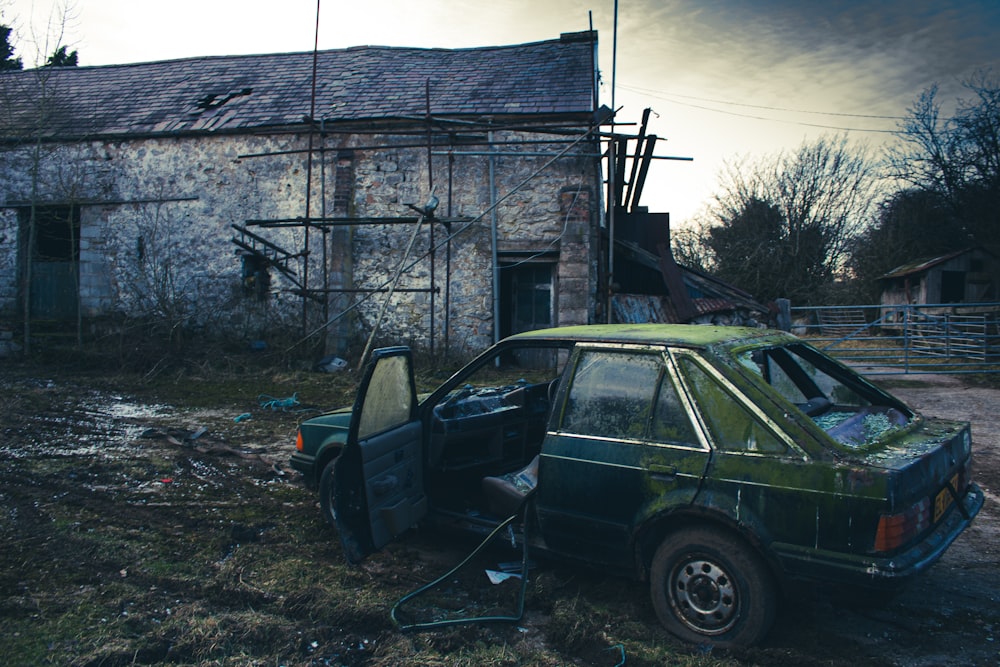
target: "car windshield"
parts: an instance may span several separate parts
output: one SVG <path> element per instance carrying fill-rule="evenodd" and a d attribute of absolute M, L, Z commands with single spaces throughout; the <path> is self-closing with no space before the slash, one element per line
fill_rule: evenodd
<path fill-rule="evenodd" d="M 741 365 L 750 370 L 784 398 L 801 410 L 838 443 L 852 449 L 866 448 L 879 442 L 908 424 L 915 414 L 899 401 L 864 381 L 855 373 L 834 362 L 828 357 L 805 345 L 791 345 L 745 350 L 737 355 Z"/>

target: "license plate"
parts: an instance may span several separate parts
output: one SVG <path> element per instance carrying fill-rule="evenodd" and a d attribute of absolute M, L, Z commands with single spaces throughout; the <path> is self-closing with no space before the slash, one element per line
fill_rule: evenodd
<path fill-rule="evenodd" d="M 954 500 L 951 490 L 946 486 L 936 495 L 934 503 L 934 510 L 933 523 L 937 523 L 946 510 L 950 507 Z M 950 481 L 951 488 L 957 489 L 958 479 L 958 475 L 955 475 Z"/>

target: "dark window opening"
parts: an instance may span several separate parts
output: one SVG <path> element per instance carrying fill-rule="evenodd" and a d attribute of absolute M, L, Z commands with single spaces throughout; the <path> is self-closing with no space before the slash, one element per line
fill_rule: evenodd
<path fill-rule="evenodd" d="M 244 293 L 249 296 L 253 295 L 260 301 L 266 300 L 270 293 L 271 279 L 268 260 L 260 255 L 252 254 L 244 254 L 241 256 L 242 262 L 242 285 Z"/>
<path fill-rule="evenodd" d="M 547 328 L 554 326 L 554 309 L 553 264 L 548 262 L 525 262 L 501 266 L 500 275 L 500 313 L 501 319 L 500 328 L 501 338 L 521 332 Z"/>
<path fill-rule="evenodd" d="M 942 303 L 954 303 L 964 301 L 965 297 L 965 292 L 966 274 L 962 271 L 942 271 L 941 288 L 941 299 Z"/>

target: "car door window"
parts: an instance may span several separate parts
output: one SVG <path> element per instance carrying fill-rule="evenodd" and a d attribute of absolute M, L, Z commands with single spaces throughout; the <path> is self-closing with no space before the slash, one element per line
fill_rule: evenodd
<path fill-rule="evenodd" d="M 727 451 L 781 455 L 788 452 L 788 447 L 755 417 L 748 412 L 745 407 L 692 360 L 686 358 L 681 360 L 681 366 L 701 415 L 708 427 L 716 446 Z"/>
<path fill-rule="evenodd" d="M 403 356 L 382 358 L 374 369 L 361 411 L 357 437 L 362 440 L 370 436 L 387 430 L 410 420 L 412 415 L 414 395 L 412 391 L 408 391 L 410 385 L 408 359 Z"/>
<path fill-rule="evenodd" d="M 652 414 L 653 401 L 662 365 L 655 355 L 602 351 L 583 351 L 578 359 L 561 425 L 562 430 L 591 436 L 631 439 L 642 438 L 647 431 Z"/>
<path fill-rule="evenodd" d="M 581 352 L 577 363 L 561 425 L 561 430 L 591 436 L 625 439 L 649 439 L 667 442 L 695 442 L 694 433 L 675 388 L 664 370 L 663 358 L 660 354 L 597 350 Z"/>

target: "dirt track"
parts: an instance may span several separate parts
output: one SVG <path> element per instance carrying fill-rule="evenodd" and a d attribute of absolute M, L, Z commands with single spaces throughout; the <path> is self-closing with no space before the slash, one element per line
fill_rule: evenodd
<path fill-rule="evenodd" d="M 262 572 L 287 560 L 299 572 L 303 562 L 339 561 L 339 549 L 330 531 L 320 530 L 313 495 L 304 491 L 286 464 L 298 415 L 255 410 L 252 420 L 234 421 L 247 406 L 225 404 L 213 409 L 175 411 L 150 394 L 139 400 L 86 389 L 58 379 L 0 379 L 0 534 L 8 557 L 0 561 L 0 640 L 27 655 L 43 655 L 47 664 L 151 664 L 169 661 L 197 664 L 389 664 L 419 661 L 418 653 L 375 660 L 366 646 L 400 641 L 379 611 L 358 615 L 357 606 L 345 608 L 318 633 L 315 619 L 328 611 L 308 611 L 312 593 L 290 590 L 280 575 L 265 585 Z M 906 378 L 891 382 L 890 390 L 927 415 L 972 421 L 976 477 L 988 498 L 976 522 L 930 571 L 884 608 L 844 606 L 821 594 L 809 595 L 784 612 L 764 646 L 729 658 L 746 665 L 1000 666 L 1000 390 L 973 387 L 953 378 Z M 545 645 L 554 641 L 554 611 L 581 598 L 615 607 L 623 594 L 639 609 L 629 623 L 656 630 L 644 586 L 621 581 L 611 588 L 599 573 L 542 573 L 541 581 L 566 587 L 570 602 L 536 595 L 521 629 L 525 653 L 515 664 L 610 664 L 606 647 L 594 652 Z M 435 542 L 418 533 L 364 570 L 364 580 L 350 591 L 380 591 L 390 598 L 413 587 L 415 570 L 438 567 Z M 90 613 L 79 630 L 65 631 L 70 611 L 82 604 L 115 606 L 117 621 L 103 608 Z M 48 633 L 68 632 L 32 654 L 26 636 L 34 625 L 45 623 Z M 274 625 L 222 630 L 222 624 L 243 622 L 245 608 Z M 473 643 L 518 641 L 518 634 L 476 634 Z M 649 664 L 626 642 L 632 664 Z M 125 592 L 113 604 L 107 601 L 118 587 Z M 268 656 L 259 661 L 218 655 Z M 53 575 L 32 564 L 51 563 Z M 331 606 L 317 597 L 316 610 Z M 213 634 L 191 619 L 213 626 Z M 612 620 L 606 635 L 617 636 Z M 272 516 L 251 514 L 258 507 Z M 170 549 L 170 559 L 155 550 Z"/>
<path fill-rule="evenodd" d="M 854 608 L 832 605 L 820 599 L 814 608 L 794 607 L 795 620 L 786 617 L 769 639 L 772 650 L 787 646 L 795 651 L 808 651 L 802 641 L 814 642 L 812 653 L 820 663 L 821 658 L 857 656 L 858 664 L 879 664 L 915 667 L 1000 666 L 1000 390 L 969 385 L 952 376 L 928 376 L 881 379 L 893 393 L 926 415 L 973 422 L 974 478 L 986 492 L 986 504 L 973 524 L 925 576 L 919 577 L 885 608 Z"/>

